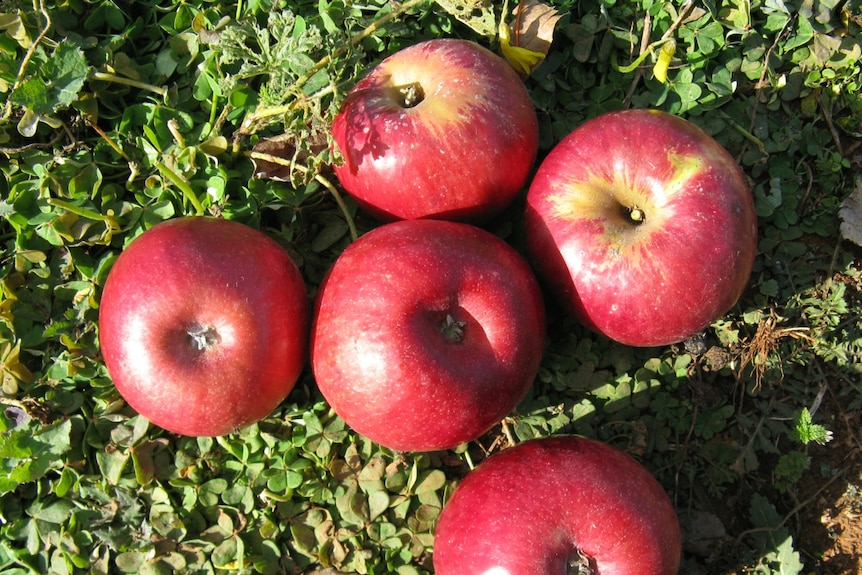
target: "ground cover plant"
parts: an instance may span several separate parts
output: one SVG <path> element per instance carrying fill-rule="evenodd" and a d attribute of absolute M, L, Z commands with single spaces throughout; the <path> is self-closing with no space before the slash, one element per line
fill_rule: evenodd
<path fill-rule="evenodd" d="M 545 57 L 512 50 L 533 33 L 496 25 L 515 6 L 450 0 L 242 2 L 73 0 L 0 3 L 0 346 L 0 456 L 0 569 L 5 573 L 431 573 L 434 526 L 444 502 L 462 477 L 488 455 L 532 437 L 572 432 L 607 441 L 643 462 L 667 490 L 683 522 L 683 573 L 858 573 L 862 567 L 860 410 L 862 406 L 862 281 L 859 214 L 862 111 L 860 63 L 862 12 L 859 0 L 555 1 L 554 39 Z M 541 121 L 540 157 L 577 125 L 603 112 L 628 107 L 656 107 L 696 122 L 730 151 L 750 179 L 759 219 L 759 249 L 748 288 L 736 307 L 698 336 L 679 345 L 640 349 L 615 344 L 589 332 L 553 307 L 542 367 L 532 390 L 514 413 L 479 440 L 449 451 L 420 454 L 390 452 L 351 432 L 324 402 L 308 372 L 279 409 L 253 427 L 220 438 L 180 438 L 151 425 L 123 404 L 99 357 L 97 317 L 100 293 L 111 265 L 130 240 L 160 221 L 185 214 L 211 214 L 260 228 L 292 252 L 313 297 L 326 269 L 351 240 L 376 225 L 342 195 L 328 166 L 337 159 L 328 144 L 328 126 L 345 94 L 369 66 L 402 47 L 435 37 L 467 38 L 509 54 L 520 67 Z M 485 227 L 523 250 L 519 204 Z"/>

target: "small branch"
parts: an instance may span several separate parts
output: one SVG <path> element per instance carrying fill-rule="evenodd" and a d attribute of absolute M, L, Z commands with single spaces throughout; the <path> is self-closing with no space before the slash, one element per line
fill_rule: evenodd
<path fill-rule="evenodd" d="M 48 142 L 41 142 L 33 143 L 18 147 L 0 147 L 0 153 L 10 156 L 20 154 L 32 149 L 41 149 L 53 147 L 55 145 L 61 140 L 64 134 L 63 132 L 59 132 L 53 139 Z"/>
<path fill-rule="evenodd" d="M 130 161 L 129 157 L 119 145 L 105 132 L 97 125 L 88 118 L 86 122 L 112 149 L 126 161 Z"/>
<path fill-rule="evenodd" d="M 831 113 L 824 102 L 821 91 L 817 89 L 814 93 L 816 100 L 821 110 L 836 147 L 838 153 L 843 159 L 844 155 L 842 142 L 839 134 L 833 123 Z"/>
<path fill-rule="evenodd" d="M 716 110 L 722 117 L 726 121 L 739 133 L 752 143 L 756 145 L 758 149 L 764 157 L 762 161 L 764 161 L 769 155 L 768 151 L 765 148 L 763 141 L 741 126 L 723 111 L 719 109 L 720 110 Z"/>
<path fill-rule="evenodd" d="M 647 12 L 644 18 L 644 27 L 641 39 L 640 52 L 642 54 L 648 50 L 649 46 L 649 41 L 652 30 L 652 18 L 649 12 Z M 624 99 L 625 106 L 627 109 L 630 105 L 637 86 L 643 76 L 643 70 L 638 68 Z"/>

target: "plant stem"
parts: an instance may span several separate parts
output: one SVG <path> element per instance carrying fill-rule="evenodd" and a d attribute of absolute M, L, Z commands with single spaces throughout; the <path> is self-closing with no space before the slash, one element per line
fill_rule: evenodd
<path fill-rule="evenodd" d="M 198 215 L 204 215 L 205 211 L 200 201 L 196 196 L 194 192 L 186 180 L 165 164 L 162 162 L 156 162 L 155 167 L 182 192 L 185 199 L 191 203 Z"/>
<path fill-rule="evenodd" d="M 28 48 L 23 58 L 17 74 L 16 79 L 10 91 L 13 91 L 19 87 L 25 76 L 27 67 L 34 54 L 51 27 L 52 22 L 43 0 L 39 0 L 38 3 L 34 1 L 34 10 L 38 11 L 45 19 L 45 24 L 35 39 Z M 7 100 L 2 120 L 7 120 L 11 117 L 12 109 L 12 105 L 11 100 Z"/>
<path fill-rule="evenodd" d="M 103 130 L 89 119 L 85 121 L 106 143 L 126 161 L 130 161 L 129 157 L 121 147 Z"/>
<path fill-rule="evenodd" d="M 722 110 L 716 110 L 722 117 L 726 121 L 731 125 L 731 127 L 756 146 L 760 152 L 765 157 L 760 161 L 765 161 L 769 154 L 765 147 L 764 142 L 744 128 L 735 121 L 726 113 Z"/>
<path fill-rule="evenodd" d="M 162 98 L 166 97 L 168 92 L 167 88 L 161 87 L 112 74 L 103 72 L 93 72 L 90 77 L 95 80 L 125 85 L 153 92 L 159 94 Z"/>
<path fill-rule="evenodd" d="M 314 179 L 326 188 L 333 197 L 344 217 L 348 227 L 352 240 L 355 241 L 358 237 L 358 233 L 353 219 L 350 213 L 349 209 L 337 187 L 328 179 L 320 174 L 315 174 Z M 244 154 L 254 160 L 259 160 L 287 167 L 291 170 L 297 170 L 302 173 L 306 174 L 310 171 L 306 166 L 300 165 L 290 160 L 273 155 L 260 152 L 251 151 Z"/>
<path fill-rule="evenodd" d="M 57 207 L 81 217 L 96 221 L 102 221 L 119 231 L 119 226 L 115 217 L 113 211 L 109 210 L 107 215 L 85 208 L 80 207 L 60 199 L 54 198 L 50 198 L 46 201 L 49 205 Z"/>
<path fill-rule="evenodd" d="M 358 235 L 354 220 L 353 219 L 349 212 L 348 207 L 344 201 L 342 196 L 336 187 L 328 179 L 318 173 L 315 178 L 315 180 L 322 184 L 330 193 L 333 197 L 339 208 L 344 216 L 350 232 L 351 238 L 354 241 L 358 239 Z"/>

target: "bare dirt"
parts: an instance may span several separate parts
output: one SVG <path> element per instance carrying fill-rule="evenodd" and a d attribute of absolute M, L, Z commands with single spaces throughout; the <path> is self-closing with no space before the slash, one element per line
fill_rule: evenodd
<path fill-rule="evenodd" d="M 809 472 L 801 481 L 796 497 L 801 508 L 797 516 L 790 525 L 796 533 L 797 547 L 803 555 L 807 575 L 862 575 L 862 442 L 862 412 L 845 412 L 834 397 L 823 408 L 828 409 L 833 421 L 831 427 L 835 433 L 835 439 L 825 446 L 817 446 L 811 450 L 812 464 Z M 824 480 L 821 471 L 834 473 L 833 480 Z"/>

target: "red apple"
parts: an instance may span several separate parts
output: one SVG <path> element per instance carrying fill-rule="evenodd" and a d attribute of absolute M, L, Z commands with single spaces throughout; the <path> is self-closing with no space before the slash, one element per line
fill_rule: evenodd
<path fill-rule="evenodd" d="M 527 441 L 490 457 L 465 477 L 444 506 L 436 529 L 433 562 L 436 575 L 563 575 L 567 573 L 598 575 L 676 575 L 681 561 L 681 535 L 677 517 L 668 495 L 648 470 L 628 455 L 603 443 L 577 436 L 557 436 Z"/>
<path fill-rule="evenodd" d="M 386 58 L 351 90 L 334 122 L 331 130 L 344 161 L 334 169 L 343 188 L 368 212 L 383 220 L 430 218 L 475 222 L 487 220 L 505 209 L 524 186 L 534 164 L 538 143 L 538 122 L 531 99 L 519 76 L 505 60 L 474 42 L 452 39 L 436 39 L 410 46 Z"/>
<path fill-rule="evenodd" d="M 101 297 L 99 321 L 101 350 L 111 378 L 127 403 L 150 421 L 172 432 L 192 436 L 219 436 L 256 422 L 270 413 L 291 392 L 306 360 L 310 308 L 302 276 L 287 252 L 266 234 L 237 222 L 205 217 L 186 217 L 159 223 L 133 240 L 121 254 L 110 271 Z"/>
<path fill-rule="evenodd" d="M 565 137 L 543 161 L 528 191 L 526 217 L 528 251 L 538 274 L 558 297 L 584 324 L 614 340 L 633 346 L 656 346 L 679 342 L 693 336 L 733 307 L 748 283 L 757 245 L 756 217 L 750 190 L 739 166 L 722 146 L 693 123 L 657 110 L 630 110 L 608 113 L 587 122 Z"/>
<path fill-rule="evenodd" d="M 353 429 L 387 448 L 405 451 L 430 451 L 454 447 L 478 437 L 510 412 L 523 397 L 536 376 L 543 351 L 545 327 L 544 308 L 538 283 L 525 260 L 499 237 L 467 224 L 433 220 L 407 220 L 384 225 L 362 236 L 341 254 L 324 279 L 316 302 L 311 344 L 311 363 L 318 386 L 329 404 Z"/>

